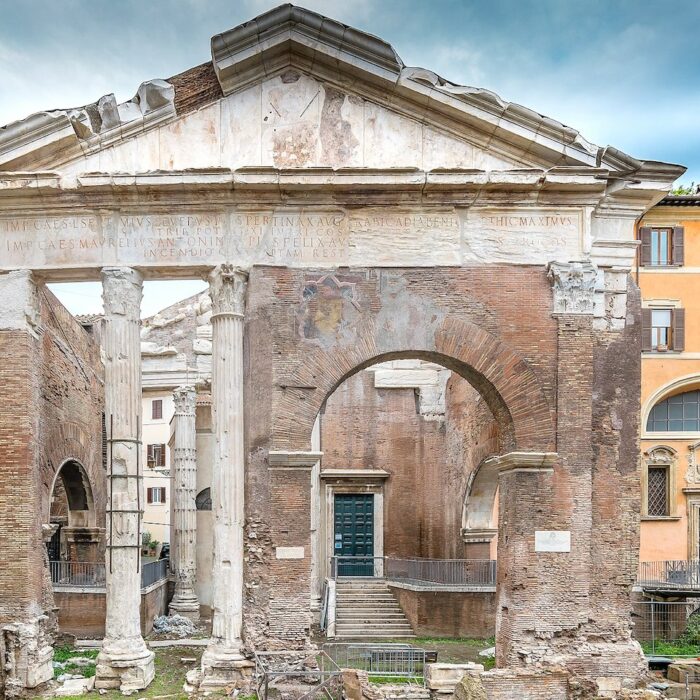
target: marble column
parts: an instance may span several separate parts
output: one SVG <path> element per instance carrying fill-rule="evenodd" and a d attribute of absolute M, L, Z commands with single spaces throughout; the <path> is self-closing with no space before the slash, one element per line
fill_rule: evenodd
<path fill-rule="evenodd" d="M 173 469 L 174 535 L 176 552 L 175 577 L 175 592 L 169 607 L 170 614 L 179 614 L 194 620 L 199 620 L 199 602 L 195 592 L 196 574 L 196 441 L 195 416 L 196 408 L 196 390 L 190 386 L 184 386 L 176 389 L 173 393 L 175 410 L 173 420 L 173 434 L 174 438 L 172 459 Z"/>
<path fill-rule="evenodd" d="M 214 546 L 212 578 L 213 586 L 212 596 L 213 600 L 212 640 L 202 658 L 202 676 L 200 688 L 222 687 L 241 680 L 251 672 L 251 664 L 242 654 L 244 494 L 245 478 L 244 452 L 243 343 L 245 300 L 247 273 L 232 265 L 219 265 L 209 277 L 213 313 L 212 388 L 213 427 L 216 445 L 211 488 L 214 529 L 213 534 Z"/>
<path fill-rule="evenodd" d="M 103 299 L 105 321 L 102 347 L 105 367 L 105 410 L 109 455 L 110 497 L 107 504 L 106 601 L 105 638 L 97 662 L 95 688 L 120 688 L 124 693 L 147 687 L 154 675 L 154 653 L 148 650 L 141 635 L 140 622 L 140 548 L 143 501 L 140 431 L 141 383 L 140 328 L 140 307 L 142 295 L 142 277 L 136 270 L 120 267 L 102 269 Z"/>

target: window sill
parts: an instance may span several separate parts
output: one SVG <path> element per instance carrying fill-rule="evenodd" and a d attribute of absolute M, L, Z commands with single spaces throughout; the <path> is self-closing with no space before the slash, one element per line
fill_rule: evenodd
<path fill-rule="evenodd" d="M 645 515 L 641 516 L 641 521 L 679 521 L 682 519 L 681 516 L 654 516 Z"/>
<path fill-rule="evenodd" d="M 681 264 L 661 264 L 655 265 L 652 264 L 648 265 L 639 265 L 641 271 L 650 270 L 675 270 L 684 266 Z"/>

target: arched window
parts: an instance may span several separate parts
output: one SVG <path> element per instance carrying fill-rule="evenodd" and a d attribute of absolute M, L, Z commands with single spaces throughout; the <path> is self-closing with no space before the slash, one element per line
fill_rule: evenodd
<path fill-rule="evenodd" d="M 647 431 L 652 432 L 700 432 L 700 391 L 694 390 L 672 396 L 656 404 L 650 412 L 647 423 Z"/>

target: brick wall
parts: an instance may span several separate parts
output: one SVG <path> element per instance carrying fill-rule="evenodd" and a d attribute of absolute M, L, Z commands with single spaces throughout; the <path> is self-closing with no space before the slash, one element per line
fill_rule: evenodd
<path fill-rule="evenodd" d="M 291 535 L 281 530 L 285 503 L 280 503 L 267 463 L 267 450 L 309 450 L 313 423 L 324 402 L 343 381 L 362 368 L 379 361 L 409 357 L 438 362 L 468 379 L 478 390 L 499 428 L 487 428 L 476 446 L 455 448 L 456 433 L 439 437 L 464 461 L 477 459 L 498 444 L 498 452 L 516 449 L 554 449 L 554 403 L 556 383 L 556 324 L 551 315 L 551 289 L 543 269 L 495 266 L 488 268 L 401 270 L 363 269 L 335 272 L 330 281 L 325 272 L 255 267 L 250 274 L 246 320 L 246 410 L 248 467 L 246 512 L 248 531 L 254 531 L 254 556 L 247 557 L 245 626 L 248 643 L 272 645 L 300 632 L 307 622 L 307 611 L 275 628 L 267 617 L 280 599 L 308 600 L 310 588 L 308 562 L 293 580 L 273 563 L 274 547 Z M 437 478 L 420 521 L 431 534 L 425 538 L 424 556 L 443 556 L 457 550 L 464 488 L 446 486 Z M 413 528 L 416 483 L 425 488 L 424 476 L 414 471 L 405 483 L 403 496 L 396 504 L 396 512 L 405 514 L 400 529 Z M 412 392 L 391 391 L 385 401 L 401 403 L 401 415 L 416 411 Z M 414 464 L 425 463 L 427 456 L 415 445 L 415 431 L 403 445 L 417 454 Z M 439 511 L 439 500 L 449 497 L 454 504 L 446 519 Z M 310 547 L 305 525 L 292 545 Z M 483 430 L 483 420 L 464 415 L 462 420 Z M 408 436 L 394 425 L 394 438 Z M 298 498 L 290 489 L 281 499 Z M 444 532 L 450 530 L 449 544 L 445 544 Z M 326 285 L 323 294 L 316 294 L 320 285 Z M 460 404 L 456 388 L 453 403 Z"/>
<path fill-rule="evenodd" d="M 495 633 L 496 611 L 496 592 L 481 593 L 417 591 L 391 586 L 392 590 L 405 614 L 415 634 L 420 637 L 447 637 L 481 639 L 493 637 Z"/>

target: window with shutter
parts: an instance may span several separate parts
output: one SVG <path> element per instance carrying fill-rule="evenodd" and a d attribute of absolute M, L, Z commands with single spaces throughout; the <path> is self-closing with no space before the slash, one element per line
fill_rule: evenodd
<path fill-rule="evenodd" d="M 642 308 L 642 352 L 649 352 L 652 350 L 651 337 L 651 318 L 652 310 L 649 308 Z"/>
<path fill-rule="evenodd" d="M 152 400 L 152 419 L 155 420 L 162 419 L 162 400 Z"/>
<path fill-rule="evenodd" d="M 684 227 L 641 227 L 639 232 L 640 238 L 640 265 L 647 267 L 660 267 L 684 265 Z"/>
<path fill-rule="evenodd" d="M 147 503 L 152 505 L 153 501 L 153 488 L 149 486 L 146 490 L 147 494 Z"/>

